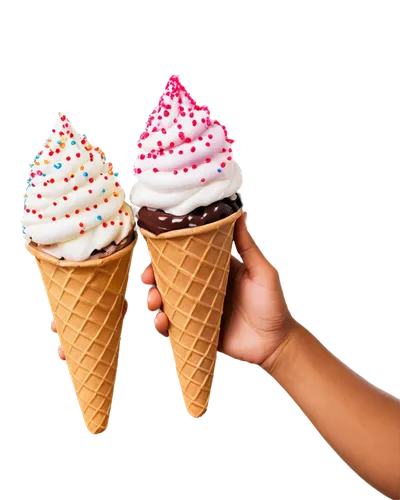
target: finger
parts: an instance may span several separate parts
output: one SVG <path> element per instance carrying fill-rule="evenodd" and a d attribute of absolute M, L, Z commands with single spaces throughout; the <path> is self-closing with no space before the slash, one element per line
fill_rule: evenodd
<path fill-rule="evenodd" d="M 155 278 L 153 270 L 151 263 L 145 270 L 142 275 L 141 278 L 143 283 L 148 285 L 152 285 L 155 284 Z"/>
<path fill-rule="evenodd" d="M 248 231 L 246 222 L 247 218 L 247 213 L 245 213 L 237 220 L 235 227 L 234 239 L 237 250 L 246 268 L 251 275 L 256 275 L 258 271 L 264 273 L 273 270 L 275 273 L 275 270 L 271 264 L 266 259 L 261 251 L 258 247 Z"/>
<path fill-rule="evenodd" d="M 161 296 L 157 288 L 151 288 L 148 293 L 147 304 L 149 310 L 152 311 L 156 311 L 156 310 L 161 308 L 162 303 Z"/>
<path fill-rule="evenodd" d="M 159 312 L 156 316 L 154 321 L 155 325 L 157 331 L 166 337 L 168 336 L 168 321 L 167 317 L 164 312 Z"/>
<path fill-rule="evenodd" d="M 56 333 L 57 333 L 57 329 L 55 321 L 53 320 L 51 324 L 51 330 Z"/>
<path fill-rule="evenodd" d="M 58 352 L 60 359 L 65 361 L 66 359 L 66 357 L 63 349 L 61 345 L 58 348 Z"/>
<path fill-rule="evenodd" d="M 122 318 L 124 318 L 127 312 L 128 308 L 128 303 L 126 299 L 125 298 L 122 312 Z"/>

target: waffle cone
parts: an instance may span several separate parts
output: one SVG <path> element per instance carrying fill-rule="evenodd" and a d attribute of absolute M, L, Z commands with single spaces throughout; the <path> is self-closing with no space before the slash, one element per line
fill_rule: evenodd
<path fill-rule="evenodd" d="M 210 394 L 216 360 L 221 318 L 230 267 L 231 251 L 235 223 L 243 211 L 239 211 L 220 221 L 202 226 L 163 233 L 157 236 L 142 228 L 141 231 L 146 240 L 150 254 L 157 285 L 163 299 L 163 310 L 169 319 L 169 336 L 174 355 L 178 375 L 187 411 L 194 417 L 200 417 L 206 412 Z"/>
<path fill-rule="evenodd" d="M 87 428 L 93 434 L 101 433 L 107 428 L 112 400 L 117 368 L 121 332 L 123 320 L 122 314 L 133 248 L 136 243 L 137 237 L 130 245 L 105 258 L 76 262 L 60 260 L 41 251 L 30 244 L 26 246 L 29 252 L 35 256 L 49 300 L 62 347 L 65 353 L 68 367 Z"/>

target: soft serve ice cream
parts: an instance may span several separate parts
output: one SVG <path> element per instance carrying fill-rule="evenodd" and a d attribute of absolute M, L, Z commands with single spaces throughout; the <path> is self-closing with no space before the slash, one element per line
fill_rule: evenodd
<path fill-rule="evenodd" d="M 134 167 L 134 172 L 138 179 L 131 192 L 131 200 L 133 204 L 143 208 L 139 211 L 139 225 L 156 234 L 170 230 L 191 227 L 216 221 L 240 209 L 241 203 L 237 193 L 242 183 L 241 170 L 232 155 L 232 140 L 228 138 L 226 128 L 217 121 L 210 119 L 210 110 L 205 106 L 198 106 L 180 82 L 177 76 L 173 76 L 169 81 L 158 105 L 149 117 L 145 131 L 141 136 L 138 144 L 140 151 Z M 212 210 L 203 210 L 212 205 Z"/>
<path fill-rule="evenodd" d="M 76 261 L 84 261 L 97 252 L 111 247 L 115 250 L 132 238 L 134 222 L 131 209 L 125 202 L 125 195 L 113 171 L 112 164 L 107 162 L 103 152 L 90 144 L 85 136 L 81 136 L 73 127 L 65 115 L 61 114 L 42 150 L 36 155 L 32 164 L 25 198 L 23 218 L 23 233 L 27 241 L 38 245 L 43 251 L 56 257 Z"/>

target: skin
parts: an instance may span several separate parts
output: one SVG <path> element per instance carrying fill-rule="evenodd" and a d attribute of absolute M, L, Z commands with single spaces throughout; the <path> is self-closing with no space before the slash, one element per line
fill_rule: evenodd
<path fill-rule="evenodd" d="M 346 463 L 366 481 L 389 498 L 400 500 L 400 401 L 370 384 L 337 359 L 309 332 L 292 318 L 285 301 L 277 271 L 266 259 L 248 232 L 245 213 L 236 223 L 234 241 L 242 262 L 232 256 L 231 269 L 221 326 L 219 350 L 231 357 L 258 365 L 276 379 L 298 405 L 324 438 Z M 162 309 L 162 299 L 156 287 L 149 289 L 147 304 L 151 311 Z M 155 317 L 155 327 L 159 333 L 168 337 L 168 318 L 162 310 Z M 151 265 L 144 270 L 141 281 L 148 285 L 155 285 L 155 277 Z M 60 346 L 59 353 L 62 360 L 66 358 Z M 54 322 L 51 328 L 56 332 Z"/>

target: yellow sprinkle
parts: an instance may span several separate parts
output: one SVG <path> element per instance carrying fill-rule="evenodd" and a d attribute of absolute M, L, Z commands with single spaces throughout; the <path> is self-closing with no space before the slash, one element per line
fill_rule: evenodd
<path fill-rule="evenodd" d="M 35 162 L 35 165 L 40 165 L 40 162 Z"/>
<path fill-rule="evenodd" d="M 60 146 L 62 150 L 65 146 L 65 143 L 61 143 Z"/>
<path fill-rule="evenodd" d="M 45 165 L 46 164 L 47 164 L 51 163 L 47 160 L 44 160 Z"/>

